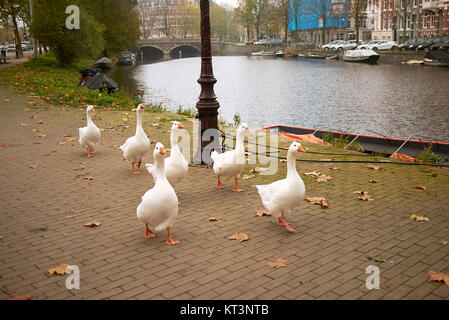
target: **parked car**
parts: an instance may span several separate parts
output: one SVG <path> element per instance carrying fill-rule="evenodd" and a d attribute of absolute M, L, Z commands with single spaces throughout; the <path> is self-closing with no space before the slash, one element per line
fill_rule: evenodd
<path fill-rule="evenodd" d="M 357 40 L 349 40 L 335 45 L 335 49 L 338 50 L 348 50 L 355 49 L 358 45 L 356 41 Z M 359 43 L 360 45 L 360 40 Z"/>
<path fill-rule="evenodd" d="M 357 49 L 368 49 L 368 46 L 376 44 L 380 42 L 380 40 L 371 40 L 373 41 L 368 41 L 370 42 L 363 43 L 357 46 Z"/>
<path fill-rule="evenodd" d="M 254 45 L 259 46 L 269 46 L 271 45 L 269 40 L 265 39 L 262 39 L 254 43 Z"/>
<path fill-rule="evenodd" d="M 7 52 L 15 52 L 16 50 L 16 48 L 14 44 L 10 45 L 8 45 L 7 50 Z"/>
<path fill-rule="evenodd" d="M 333 50 L 337 44 L 344 42 L 343 40 L 335 40 L 331 42 L 322 46 L 322 49 L 325 50 Z"/>
<path fill-rule="evenodd" d="M 419 39 L 415 42 L 411 44 L 408 48 L 408 50 L 416 50 L 418 46 L 419 46 L 425 42 L 429 40 L 426 38 L 421 38 Z"/>
<path fill-rule="evenodd" d="M 434 42 L 428 48 L 428 50 L 438 50 L 441 44 L 449 40 L 449 36 L 443 36 L 441 37 L 435 38 Z M 426 50 L 427 51 L 425 47 L 424 50 Z"/>
<path fill-rule="evenodd" d="M 442 43 L 440 43 L 438 50 L 443 51 L 449 52 L 449 40 L 446 41 Z"/>
<path fill-rule="evenodd" d="M 417 42 L 417 41 L 421 41 L 420 38 L 412 38 L 414 39 L 410 39 L 401 44 L 398 45 L 398 50 L 404 51 L 408 49 L 409 46 Z"/>
<path fill-rule="evenodd" d="M 397 43 L 396 41 L 382 40 L 378 42 L 373 44 L 368 45 L 367 48 L 375 51 L 378 50 L 393 50 L 397 49 Z"/>
<path fill-rule="evenodd" d="M 271 39 L 273 40 L 269 40 L 270 44 L 270 46 L 276 47 L 278 46 L 282 46 L 284 45 L 284 41 L 279 39 Z"/>
<path fill-rule="evenodd" d="M 255 40 L 250 40 L 246 42 L 246 45 L 254 45 L 255 44 Z"/>

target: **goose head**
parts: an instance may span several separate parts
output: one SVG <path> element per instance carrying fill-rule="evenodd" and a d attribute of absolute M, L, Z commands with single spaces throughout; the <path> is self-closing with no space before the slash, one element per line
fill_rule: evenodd
<path fill-rule="evenodd" d="M 142 114 L 145 108 L 146 107 L 142 104 L 139 104 L 135 110 L 137 113 L 138 114 Z"/>
<path fill-rule="evenodd" d="M 184 127 L 181 122 L 177 121 L 174 121 L 171 128 L 171 132 L 175 132 L 176 133 L 183 129 L 184 129 Z"/>
<path fill-rule="evenodd" d="M 238 136 L 239 134 L 242 135 L 242 134 L 246 136 L 250 134 L 251 133 L 253 132 L 251 131 L 246 123 L 243 123 L 239 125 L 237 131 Z"/>
<path fill-rule="evenodd" d="M 95 112 L 94 107 L 93 105 L 89 105 L 88 107 L 87 105 L 86 111 L 89 115 L 91 112 Z"/>
<path fill-rule="evenodd" d="M 293 154 L 297 154 L 299 152 L 305 152 L 305 150 L 299 142 L 295 141 L 290 145 L 288 152 L 292 152 Z"/>
<path fill-rule="evenodd" d="M 153 156 L 155 160 L 163 159 L 165 157 L 166 151 L 164 145 L 162 143 L 158 142 L 155 147 L 155 148 L 153 152 Z"/>

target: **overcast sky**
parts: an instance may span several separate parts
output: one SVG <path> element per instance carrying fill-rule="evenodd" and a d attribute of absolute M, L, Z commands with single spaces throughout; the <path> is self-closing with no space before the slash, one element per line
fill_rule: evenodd
<path fill-rule="evenodd" d="M 215 0 L 215 2 L 223 6 L 227 6 L 233 8 L 237 7 L 238 5 L 238 0 Z"/>

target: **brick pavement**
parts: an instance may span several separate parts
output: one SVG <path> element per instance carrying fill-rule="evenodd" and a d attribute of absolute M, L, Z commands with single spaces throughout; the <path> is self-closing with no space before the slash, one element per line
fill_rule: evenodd
<path fill-rule="evenodd" d="M 182 242 L 174 247 L 165 246 L 166 232 L 159 233 L 156 239 L 148 240 L 143 237 L 144 227 L 136 218 L 136 208 L 143 193 L 154 184 L 148 172 L 132 176 L 130 166 L 122 157 L 117 147 L 135 131 L 135 115 L 130 112 L 128 125 L 121 119 L 127 116 L 119 112 L 98 109 L 95 123 L 105 130 L 96 157 L 89 159 L 76 141 L 58 145 L 69 132 L 77 138 L 77 128 L 84 125 L 84 108 L 68 108 L 46 105 L 29 96 L 19 96 L 11 90 L 0 86 L 0 144 L 12 144 L 12 147 L 1 147 L 0 240 L 0 284 L 10 292 L 32 295 L 32 299 L 449 299 L 449 287 L 441 283 L 430 283 L 425 273 L 429 270 L 449 273 L 449 245 L 443 245 L 441 241 L 449 241 L 449 170 L 383 164 L 381 170 L 375 171 L 362 164 L 336 164 L 343 170 L 331 171 L 329 163 L 298 163 L 299 173 L 316 170 L 333 176 L 333 180 L 321 184 L 304 176 L 308 196 L 324 196 L 329 202 L 328 210 L 304 201 L 288 221 L 298 231 L 292 235 L 279 227 L 271 217 L 255 217 L 254 210 L 263 207 L 253 184 L 271 182 L 274 176 L 242 181 L 243 194 L 232 193 L 232 181 L 225 182 L 225 190 L 215 190 L 215 177 L 212 170 L 199 166 L 191 166 L 187 177 L 176 189 L 183 206 L 173 228 L 174 237 Z M 169 114 L 146 112 L 143 125 L 152 141 L 161 141 L 168 147 Z M 50 276 L 46 270 L 65 263 L 80 267 L 81 289 L 68 291 L 65 286 L 66 276 Z M 380 290 L 367 290 L 365 268 L 372 264 L 380 267 Z M 226 239 L 236 231 L 248 233 L 250 240 L 242 243 Z M 353 192 L 367 189 L 375 201 L 361 202 Z M 266 263 L 277 258 L 287 259 L 287 267 L 272 269 Z M 415 222 L 408 218 L 414 212 L 430 218 L 429 222 Z M 308 149 L 344 152 L 337 149 L 304 144 Z M 99 228 L 84 228 L 84 224 L 94 220 L 103 223 Z M 35 128 L 47 136 L 32 138 Z M 368 260 L 367 256 L 388 260 L 382 263 Z M 179 117 L 190 131 L 193 127 L 184 117 Z M 305 158 L 330 158 L 309 154 L 300 154 Z M 279 175 L 285 174 L 285 163 L 280 163 Z M 429 186 L 428 190 L 413 189 L 418 184 Z M 144 162 L 153 161 L 150 153 L 144 157 Z M 218 222 L 208 222 L 210 215 L 218 218 Z M 0 299 L 7 299 L 8 295 L 0 291 Z M 367 183 L 372 177 L 379 181 L 374 184 Z M 92 176 L 94 180 L 84 180 L 83 176 Z"/>

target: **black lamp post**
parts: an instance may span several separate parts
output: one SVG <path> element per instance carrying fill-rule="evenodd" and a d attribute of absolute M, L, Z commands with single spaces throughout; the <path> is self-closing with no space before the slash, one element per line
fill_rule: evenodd
<path fill-rule="evenodd" d="M 212 65 L 210 23 L 209 0 L 200 0 L 201 22 L 201 74 L 198 82 L 201 86 L 201 92 L 196 106 L 198 110 L 197 118 L 199 119 L 200 124 L 198 148 L 194 158 L 194 163 L 201 164 L 211 164 L 210 153 L 218 144 L 218 112 L 219 104 L 216 98 L 213 87 L 217 80 L 214 78 Z M 203 134 L 208 130 L 206 135 Z"/>

